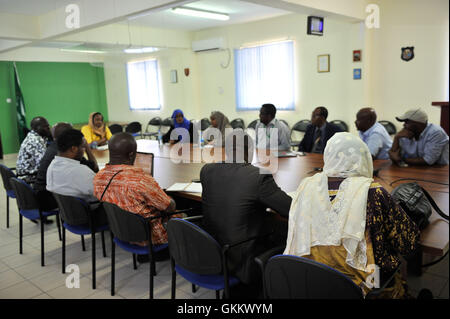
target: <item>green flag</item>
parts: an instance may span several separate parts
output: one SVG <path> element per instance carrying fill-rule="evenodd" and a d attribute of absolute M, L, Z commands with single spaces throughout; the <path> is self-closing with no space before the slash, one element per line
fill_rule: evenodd
<path fill-rule="evenodd" d="M 14 63 L 14 76 L 15 84 L 16 106 L 17 116 L 18 128 L 18 132 L 19 142 L 22 143 L 22 142 L 26 136 L 28 131 L 29 131 L 26 125 L 25 110 L 25 106 L 23 97 L 20 86 L 20 80 L 18 75 L 17 68 L 15 62 Z"/>

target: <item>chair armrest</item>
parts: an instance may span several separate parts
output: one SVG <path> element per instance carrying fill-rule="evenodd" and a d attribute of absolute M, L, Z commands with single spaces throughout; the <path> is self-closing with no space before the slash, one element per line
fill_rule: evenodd
<path fill-rule="evenodd" d="M 399 264 L 399 265 L 393 272 L 390 276 L 384 283 L 381 287 L 373 289 L 367 293 L 368 294 L 364 297 L 367 299 L 370 299 L 375 297 L 381 294 L 384 290 L 394 279 L 395 275 L 397 274 L 401 267 L 401 264 Z"/>
<path fill-rule="evenodd" d="M 189 221 L 189 222 L 196 221 L 203 218 L 203 215 L 198 215 L 196 216 L 192 216 L 184 218 L 182 219 Z"/>

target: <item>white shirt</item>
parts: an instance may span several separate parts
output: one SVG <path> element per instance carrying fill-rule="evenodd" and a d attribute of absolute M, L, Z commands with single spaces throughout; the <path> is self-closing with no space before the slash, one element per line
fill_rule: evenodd
<path fill-rule="evenodd" d="M 47 172 L 47 185 L 46 187 L 48 191 L 67 196 L 72 196 L 81 198 L 89 202 L 98 201 L 93 195 L 93 181 L 95 174 L 90 168 L 76 160 L 59 156 L 55 156 L 55 157 L 49 166 Z"/>
<path fill-rule="evenodd" d="M 262 148 L 271 149 L 270 145 L 271 133 L 272 129 L 277 129 L 278 136 L 273 136 L 277 144 L 271 146 L 277 147 L 279 151 L 286 151 L 290 150 L 291 145 L 290 134 L 289 128 L 282 122 L 275 118 L 265 126 L 259 119 L 255 127 L 256 135 L 256 148 Z"/>

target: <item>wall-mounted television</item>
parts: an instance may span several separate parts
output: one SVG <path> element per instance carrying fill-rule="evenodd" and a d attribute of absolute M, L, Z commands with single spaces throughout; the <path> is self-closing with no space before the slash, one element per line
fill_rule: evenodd
<path fill-rule="evenodd" d="M 307 23 L 307 34 L 321 36 L 323 35 L 324 19 L 323 17 L 308 16 Z"/>

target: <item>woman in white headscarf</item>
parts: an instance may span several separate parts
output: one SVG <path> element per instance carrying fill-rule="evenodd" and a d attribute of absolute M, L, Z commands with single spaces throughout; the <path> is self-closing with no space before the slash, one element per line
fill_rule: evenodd
<path fill-rule="evenodd" d="M 328 142 L 324 152 L 324 164 L 323 171 L 303 180 L 294 195 L 290 210 L 287 244 L 284 254 L 307 257 L 336 269 L 348 276 L 366 294 L 372 287 L 371 278 L 376 278 L 373 273 L 375 269 L 379 269 L 382 283 L 401 263 L 396 253 L 406 256 L 413 253 L 418 246 L 420 235 L 418 228 L 400 207 L 395 204 L 387 191 L 378 184 L 373 182 L 373 164 L 370 152 L 366 144 L 358 137 L 349 133 L 336 133 Z M 395 298 L 409 297 L 405 281 L 397 274 L 394 286 L 386 290 L 384 297 Z"/>

